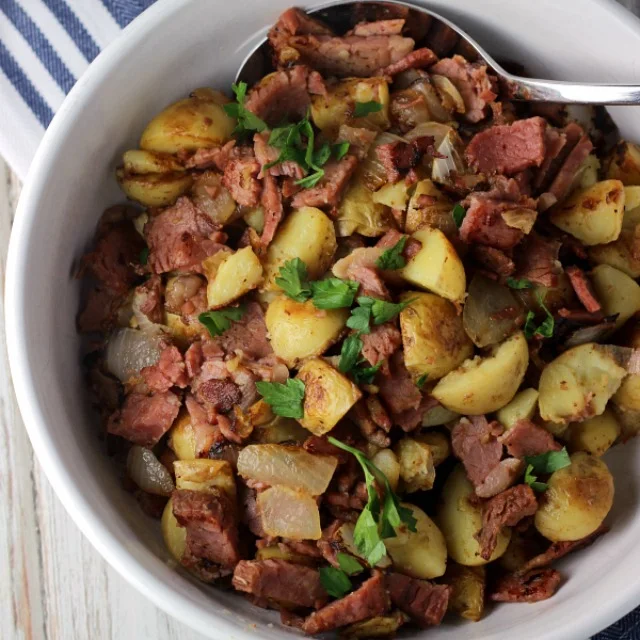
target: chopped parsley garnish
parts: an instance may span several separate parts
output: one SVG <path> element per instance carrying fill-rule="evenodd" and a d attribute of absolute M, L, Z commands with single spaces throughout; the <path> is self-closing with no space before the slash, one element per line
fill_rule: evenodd
<path fill-rule="evenodd" d="M 349 446 L 330 436 L 327 440 L 332 444 L 354 455 L 361 466 L 364 473 L 368 496 L 368 502 L 357 520 L 354 531 L 354 541 L 359 552 L 366 560 L 371 567 L 375 567 L 386 554 L 385 538 L 395 537 L 397 528 L 405 524 L 410 531 L 416 532 L 417 521 L 414 517 L 412 510 L 402 506 L 397 496 L 392 489 L 385 475 L 359 450 Z M 384 500 L 381 505 L 379 489 L 384 490 Z"/>
<path fill-rule="evenodd" d="M 517 279 L 510 277 L 506 278 L 506 283 L 510 288 L 518 290 L 532 288 L 533 284 L 530 280 L 526 279 Z"/>
<path fill-rule="evenodd" d="M 359 361 L 363 343 L 358 334 L 354 334 L 347 337 L 343 342 L 338 367 L 342 373 L 347 373 L 353 370 Z"/>
<path fill-rule="evenodd" d="M 384 361 L 382 360 L 373 366 L 367 367 L 359 367 L 353 368 L 350 372 L 356 384 L 372 384 L 375 377 L 382 365 Z"/>
<path fill-rule="evenodd" d="M 298 258 L 294 258 L 285 262 L 279 270 L 279 275 L 275 278 L 275 282 L 283 291 L 288 297 L 298 302 L 303 302 L 307 300 L 311 297 L 311 287 L 308 281 L 307 269 L 305 263 Z"/>
<path fill-rule="evenodd" d="M 416 387 L 417 385 L 418 389 L 422 390 L 427 381 L 428 377 L 428 374 L 423 374 L 418 378 L 416 382 Z"/>
<path fill-rule="evenodd" d="M 348 554 L 342 552 L 338 552 L 336 556 L 340 569 L 350 576 L 355 575 L 362 572 L 363 568 L 359 561 L 352 556 Z"/>
<path fill-rule="evenodd" d="M 540 306 L 546 314 L 546 318 L 540 325 L 536 326 L 535 319 L 535 314 L 532 310 L 527 313 L 524 328 L 524 334 L 528 339 L 536 335 L 546 338 L 552 337 L 554 330 L 554 318 L 544 303 L 542 297 L 538 294 L 536 294 L 537 299 Z"/>
<path fill-rule="evenodd" d="M 550 474 L 571 464 L 570 457 L 565 447 L 559 451 L 551 451 L 534 456 L 525 456 L 525 463 L 528 465 L 527 470 L 531 467 L 531 473 L 539 475 L 546 474 Z"/>
<path fill-rule="evenodd" d="M 294 378 L 288 378 L 285 383 L 270 382 L 260 381 L 255 383 L 258 391 L 267 404 L 271 406 L 273 413 L 280 416 L 299 419 L 304 416 L 303 404 L 305 392 L 305 386 L 302 380 Z"/>
<path fill-rule="evenodd" d="M 231 321 L 239 321 L 242 317 L 245 311 L 244 305 L 240 305 L 236 307 L 229 307 L 222 309 L 201 313 L 198 317 L 199 322 L 204 325 L 212 337 L 220 336 L 231 327 Z"/>
<path fill-rule="evenodd" d="M 359 286 L 357 282 L 350 280 L 344 280 L 337 278 L 328 278 L 328 279 L 317 281 L 311 283 L 312 299 L 314 306 L 319 309 L 329 309 L 348 308 L 352 305 Z"/>
<path fill-rule="evenodd" d="M 455 223 L 458 228 L 460 228 L 464 219 L 466 215 L 466 211 L 464 207 L 460 204 L 456 204 L 453 208 L 452 213 L 453 218 Z"/>
<path fill-rule="evenodd" d="M 406 264 L 406 261 L 402 254 L 407 240 L 407 236 L 403 236 L 394 246 L 384 251 L 376 261 L 376 266 L 384 270 L 395 270 L 403 268 Z"/>
<path fill-rule="evenodd" d="M 362 334 L 366 334 L 370 333 L 371 307 L 366 307 L 360 306 L 355 308 L 351 311 L 351 315 L 347 321 L 347 326 L 352 329 Z"/>
<path fill-rule="evenodd" d="M 149 249 L 148 247 L 144 247 L 140 252 L 139 257 L 139 261 L 141 265 L 146 265 L 148 261 L 149 253 Z"/>
<path fill-rule="evenodd" d="M 534 469 L 533 465 L 529 464 L 526 469 L 524 479 L 525 483 L 529 485 L 534 491 L 539 492 L 544 492 L 549 487 L 546 483 L 537 481 L 537 475 L 533 474 Z"/>
<path fill-rule="evenodd" d="M 236 98 L 236 102 L 223 105 L 223 109 L 227 115 L 236 119 L 237 123 L 233 133 L 240 138 L 253 131 L 260 132 L 264 131 L 267 127 L 266 123 L 261 119 L 250 111 L 244 107 L 247 89 L 247 85 L 244 81 L 237 84 L 232 84 L 232 89 Z"/>
<path fill-rule="evenodd" d="M 333 567 L 324 567 L 319 569 L 320 581 L 326 592 L 331 596 L 338 599 L 343 597 L 352 590 L 352 584 L 346 572 L 341 569 Z"/>
<path fill-rule="evenodd" d="M 393 303 L 378 299 L 366 296 L 362 296 L 357 299 L 359 306 L 371 309 L 371 316 L 375 325 L 384 324 L 392 319 L 416 299 L 413 298 L 400 303 Z"/>
<path fill-rule="evenodd" d="M 378 112 L 382 110 L 383 106 L 382 104 L 376 101 L 369 101 L 365 102 L 356 102 L 354 110 L 354 117 L 358 118 L 366 116 L 372 113 Z"/>
<path fill-rule="evenodd" d="M 347 153 L 350 147 L 350 142 L 342 142 L 333 145 L 332 150 L 334 157 L 338 160 L 342 159 Z"/>

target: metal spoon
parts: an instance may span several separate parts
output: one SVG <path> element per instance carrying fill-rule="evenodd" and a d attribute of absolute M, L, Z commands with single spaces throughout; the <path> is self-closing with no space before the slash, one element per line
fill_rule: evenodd
<path fill-rule="evenodd" d="M 355 25 L 356 7 L 361 20 L 363 13 L 384 15 L 399 6 L 410 8 L 406 24 L 411 25 L 412 16 L 426 15 L 431 17 L 431 23 L 424 42 L 416 42 L 416 48 L 420 46 L 429 46 L 429 33 L 448 28 L 458 34 L 459 40 L 456 46 L 460 47 L 460 40 L 465 47 L 465 58 L 467 51 L 473 51 L 489 65 L 500 79 L 512 99 L 540 102 L 548 102 L 613 105 L 640 105 L 640 85 L 593 83 L 578 83 L 526 78 L 509 73 L 470 36 L 453 22 L 432 11 L 405 2 L 394 0 L 387 0 L 383 2 L 347 2 L 339 1 L 306 11 L 323 20 L 339 34 L 344 33 Z M 251 85 L 268 73 L 274 70 L 270 58 L 270 49 L 266 38 L 247 56 L 237 75 L 237 81 L 243 81 Z"/>

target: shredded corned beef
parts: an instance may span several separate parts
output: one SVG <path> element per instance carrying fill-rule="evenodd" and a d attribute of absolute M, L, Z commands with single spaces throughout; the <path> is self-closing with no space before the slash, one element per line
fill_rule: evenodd
<path fill-rule="evenodd" d="M 578 266 L 569 266 L 565 271 L 574 290 L 578 298 L 585 308 L 590 313 L 595 313 L 601 311 L 601 306 L 596 296 L 590 281 L 584 272 Z"/>
<path fill-rule="evenodd" d="M 448 602 L 451 591 L 450 587 L 446 585 L 437 585 L 427 581 L 414 578 L 398 573 L 390 573 L 386 578 L 389 595 L 393 604 L 408 615 L 420 626 L 424 628 L 434 625 L 440 624 L 447 610 Z"/>
<path fill-rule="evenodd" d="M 556 591 L 562 579 L 560 573 L 552 569 L 534 569 L 522 575 L 507 574 L 497 581 L 489 595 L 491 600 L 499 602 L 538 602 L 550 598 Z"/>
<path fill-rule="evenodd" d="M 515 277 L 525 279 L 535 284 L 551 288 L 558 285 L 558 276 L 563 271 L 558 260 L 561 244 L 555 240 L 541 236 L 533 231 L 528 235 L 521 248 L 515 255 L 516 263 L 516 272 Z"/>
<path fill-rule="evenodd" d="M 438 61 L 438 56 L 430 49 L 425 47 L 415 50 L 408 54 L 403 58 L 396 62 L 391 64 L 380 71 L 379 74 L 385 76 L 394 76 L 409 69 L 418 69 L 427 68 L 434 64 Z"/>

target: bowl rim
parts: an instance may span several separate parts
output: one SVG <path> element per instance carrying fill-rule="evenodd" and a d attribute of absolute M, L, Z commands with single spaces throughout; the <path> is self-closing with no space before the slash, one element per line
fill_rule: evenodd
<path fill-rule="evenodd" d="M 133 50 L 137 42 L 181 8 L 184 0 L 158 0 L 131 22 L 93 61 L 68 94 L 45 133 L 26 177 L 14 219 L 9 245 L 5 283 L 5 321 L 10 371 L 22 419 L 37 458 L 48 480 L 70 517 L 100 554 L 124 579 L 162 611 L 199 633 L 213 637 L 225 638 L 241 636 L 247 640 L 258 637 L 260 633 L 218 615 L 212 610 L 204 614 L 200 606 L 159 579 L 152 570 L 146 568 L 103 526 L 101 518 L 73 480 L 67 468 L 59 463 L 50 434 L 50 428 L 37 396 L 26 354 L 26 340 L 21 319 L 26 291 L 26 247 L 29 242 L 31 229 L 38 216 L 38 203 L 51 168 L 53 153 L 73 125 L 74 114 L 100 84 L 102 76 Z M 602 602 L 593 616 L 576 616 L 560 627 L 538 636 L 538 640 L 571 640 L 577 638 L 587 638 L 617 621 L 640 604 L 640 578 L 635 585 L 628 585 L 623 597 Z M 640 18 L 614 0 L 589 0 L 607 11 L 620 25 L 640 32 Z M 304 2 L 313 9 L 333 2 Z M 216 621 L 215 631 L 209 626 L 212 618 Z"/>

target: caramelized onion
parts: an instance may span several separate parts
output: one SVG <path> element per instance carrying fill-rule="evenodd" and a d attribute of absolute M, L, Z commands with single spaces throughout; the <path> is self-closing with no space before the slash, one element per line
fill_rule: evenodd
<path fill-rule="evenodd" d="M 138 487 L 144 491 L 155 495 L 166 496 L 170 496 L 175 487 L 171 475 L 166 467 L 159 461 L 151 450 L 134 444 L 129 451 L 127 458 L 127 472 L 129 476 Z"/>
<path fill-rule="evenodd" d="M 276 537 L 278 536 L 294 540 L 319 540 L 322 533 L 320 523 L 319 509 L 314 498 L 308 494 L 282 486 L 275 486 L 259 493 L 257 497 L 257 508 L 260 515 L 262 527 L 266 535 Z"/>
<path fill-rule="evenodd" d="M 160 356 L 162 340 L 160 336 L 128 328 L 123 328 L 114 333 L 109 340 L 106 350 L 106 366 L 108 371 L 119 379 L 123 383 L 138 375 L 143 368 L 156 364 Z"/>
<path fill-rule="evenodd" d="M 376 147 L 390 143 L 404 141 L 403 137 L 385 132 L 377 136 L 365 160 L 361 166 L 360 171 L 364 183 L 370 191 L 375 191 L 388 182 L 386 169 L 378 158 L 376 151 Z"/>

